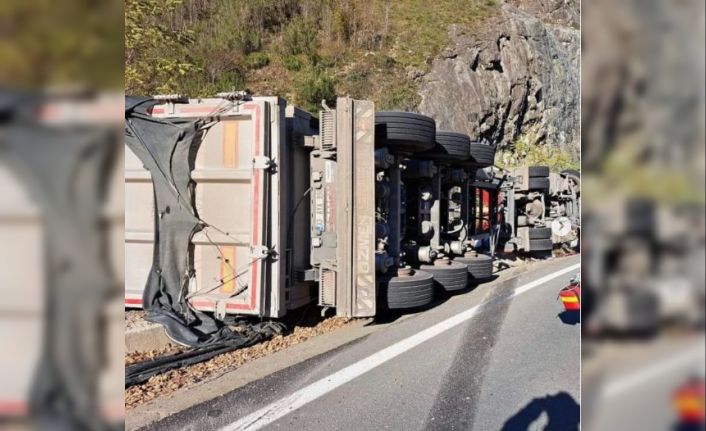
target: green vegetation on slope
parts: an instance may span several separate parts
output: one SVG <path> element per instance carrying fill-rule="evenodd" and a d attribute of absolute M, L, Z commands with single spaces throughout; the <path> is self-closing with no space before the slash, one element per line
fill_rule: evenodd
<path fill-rule="evenodd" d="M 578 155 L 573 155 L 557 147 L 534 142 L 536 141 L 531 134 L 520 135 L 514 142 L 512 146 L 505 151 L 499 152 L 496 156 L 496 164 L 501 167 L 507 169 L 512 169 L 523 166 L 532 166 L 539 165 L 548 166 L 554 172 L 559 172 L 565 169 L 573 169 L 580 170 L 580 163 Z"/>
<path fill-rule="evenodd" d="M 451 24 L 460 24 L 469 30 L 499 9 L 493 0 L 449 0 L 442 2 L 413 0 L 126 0 L 126 92 L 134 94 L 180 93 L 193 97 L 212 95 L 219 91 L 247 89 L 256 94 L 280 95 L 314 112 L 318 110 L 321 98 L 331 102 L 337 94 L 374 100 L 380 109 L 412 109 L 419 103 L 415 85 L 408 75 L 410 70 L 427 71 L 432 59 L 448 44 L 447 28 Z"/>

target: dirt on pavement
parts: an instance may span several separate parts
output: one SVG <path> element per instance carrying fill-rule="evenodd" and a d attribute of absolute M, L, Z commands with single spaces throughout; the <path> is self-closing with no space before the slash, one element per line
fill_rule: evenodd
<path fill-rule="evenodd" d="M 201 363 L 167 372 L 150 378 L 146 383 L 130 387 L 125 390 L 125 409 L 130 409 L 159 397 L 171 394 L 181 388 L 203 381 L 212 379 L 240 367 L 246 363 L 305 341 L 313 337 L 334 331 L 351 323 L 354 319 L 347 318 L 333 317 L 322 320 L 311 316 L 305 311 L 293 325 L 288 325 L 292 330 L 284 335 L 278 335 L 272 339 L 247 348 L 239 349 L 216 357 Z M 133 352 L 126 355 L 125 362 L 126 366 L 147 360 L 184 351 L 186 348 L 172 345 L 162 349 L 144 352 Z"/>

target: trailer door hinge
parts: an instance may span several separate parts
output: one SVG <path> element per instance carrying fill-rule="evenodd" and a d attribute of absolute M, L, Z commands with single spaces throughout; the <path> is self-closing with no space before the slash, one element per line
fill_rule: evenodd
<path fill-rule="evenodd" d="M 226 314 L 226 301 L 216 301 L 215 306 L 214 314 L 217 320 L 222 320 L 225 318 Z"/>
<path fill-rule="evenodd" d="M 230 101 L 243 100 L 251 100 L 251 95 L 246 91 L 233 91 L 229 92 L 221 92 L 216 94 L 216 97 L 226 99 Z"/>
<path fill-rule="evenodd" d="M 275 165 L 274 161 L 270 158 L 266 156 L 257 156 L 253 158 L 253 167 L 257 169 L 269 170 L 270 169 L 274 167 Z"/>
<path fill-rule="evenodd" d="M 250 249 L 250 257 L 253 259 L 260 259 L 268 257 L 272 253 L 272 249 L 271 249 L 266 246 L 260 245 L 256 245 L 258 246 L 252 246 Z"/>

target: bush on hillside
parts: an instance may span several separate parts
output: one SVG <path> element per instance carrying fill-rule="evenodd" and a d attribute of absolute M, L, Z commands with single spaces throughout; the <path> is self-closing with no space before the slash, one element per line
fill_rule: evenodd
<path fill-rule="evenodd" d="M 298 71 L 302 69 L 304 63 L 296 56 L 285 56 L 282 60 L 283 65 L 287 70 L 292 71 Z"/>
<path fill-rule="evenodd" d="M 317 30 L 314 25 L 304 18 L 300 16 L 293 19 L 283 30 L 281 47 L 283 55 L 297 56 L 295 55 L 304 54 L 310 56 L 315 54 L 318 47 L 317 34 Z"/>
<path fill-rule="evenodd" d="M 268 65 L 270 60 L 267 54 L 260 52 L 255 52 L 248 55 L 245 59 L 245 66 L 249 69 L 259 69 Z"/>
<path fill-rule="evenodd" d="M 508 169 L 524 166 L 540 165 L 549 166 L 552 171 L 558 172 L 564 169 L 580 169 L 580 165 L 577 158 L 559 148 L 547 145 L 536 141 L 538 140 L 530 133 L 519 136 L 514 142 L 511 148 L 497 155 L 496 159 L 498 166 Z"/>
<path fill-rule="evenodd" d="M 319 68 L 312 67 L 302 72 L 297 82 L 297 97 L 299 101 L 305 108 L 311 112 L 317 112 L 320 108 L 322 100 L 326 100 L 331 106 L 335 103 L 336 93 L 336 83 L 334 78 L 325 71 Z"/>

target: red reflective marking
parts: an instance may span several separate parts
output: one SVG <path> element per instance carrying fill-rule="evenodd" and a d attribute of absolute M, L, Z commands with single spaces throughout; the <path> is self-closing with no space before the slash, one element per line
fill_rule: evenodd
<path fill-rule="evenodd" d="M 261 172 L 257 169 L 254 174 L 253 183 L 253 190 L 255 195 L 253 211 L 253 219 L 251 240 L 252 244 L 259 244 L 259 219 L 260 213 L 259 198 L 261 176 Z M 233 310 L 246 310 L 250 311 L 255 309 L 257 301 L 258 261 L 251 263 L 251 273 L 250 304 L 232 303 L 226 303 L 226 309 Z M 255 130 L 255 137 L 253 157 L 260 156 L 261 138 L 261 109 L 259 105 L 251 103 L 243 105 L 243 109 L 254 110 Z M 199 107 L 181 107 L 180 113 L 197 113 L 204 112 L 208 113 L 212 112 L 215 107 L 211 106 L 201 106 Z M 215 308 L 215 302 L 204 300 L 192 300 L 191 303 L 194 307 L 201 308 Z M 125 304 L 142 304 L 142 299 L 132 300 L 125 298 Z M 159 114 L 164 113 L 164 108 L 159 108 L 155 107 L 152 111 L 153 114 Z"/>
<path fill-rule="evenodd" d="M 259 203 L 260 181 L 261 172 L 255 169 L 253 183 L 253 188 L 255 197 L 253 210 L 252 241 L 253 244 L 259 244 L 259 222 L 260 210 Z M 255 139 L 253 157 L 260 156 L 260 125 L 261 117 L 260 106 L 255 104 L 245 104 L 244 109 L 255 109 Z M 251 263 L 251 293 L 250 310 L 255 309 L 256 303 L 256 293 L 258 277 L 258 269 L 259 260 Z"/>
<path fill-rule="evenodd" d="M 194 107 L 190 106 L 185 106 L 181 107 L 180 112 L 181 113 L 209 113 L 214 112 L 217 108 L 217 106 L 201 105 L 203 106 L 198 106 Z"/>

